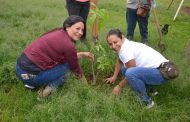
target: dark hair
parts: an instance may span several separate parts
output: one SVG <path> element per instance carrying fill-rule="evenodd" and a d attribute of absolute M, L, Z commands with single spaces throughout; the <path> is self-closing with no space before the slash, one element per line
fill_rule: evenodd
<path fill-rule="evenodd" d="M 109 36 L 114 35 L 115 35 L 121 39 L 122 39 L 122 37 L 123 33 L 118 29 L 111 29 L 108 33 L 106 37 L 106 41 L 107 40 Z"/>
<path fill-rule="evenodd" d="M 86 35 L 86 24 L 83 18 L 79 16 L 75 15 L 72 15 L 70 16 L 64 21 L 63 26 L 63 28 L 66 32 L 66 28 L 69 27 L 70 27 L 75 24 L 79 22 L 82 22 L 84 25 L 84 31 L 82 36 L 81 39 L 84 39 Z"/>

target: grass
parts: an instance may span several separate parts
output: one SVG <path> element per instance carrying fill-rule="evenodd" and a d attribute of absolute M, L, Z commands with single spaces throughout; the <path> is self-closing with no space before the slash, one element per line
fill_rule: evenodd
<path fill-rule="evenodd" d="M 169 10 L 166 10 L 171 0 L 161 0 L 157 1 L 157 14 L 161 25 L 167 23 L 171 25 L 169 28 L 169 33 L 163 37 L 167 49 L 163 54 L 169 59 L 176 62 L 180 71 L 180 75 L 178 78 L 158 87 L 159 95 L 153 98 L 156 102 L 156 106 L 151 109 L 145 109 L 144 105 L 139 102 L 128 86 L 123 89 L 121 95 L 118 97 L 112 96 L 111 91 L 114 85 L 107 85 L 102 83 L 96 86 L 86 85 L 76 78 L 72 77 L 65 81 L 65 84 L 60 88 L 48 99 L 37 99 L 37 93 L 25 89 L 22 84 L 15 75 L 15 65 L 16 59 L 25 47 L 36 38 L 45 32 L 56 27 L 62 26 L 63 20 L 68 16 L 65 7 L 65 1 L 57 0 L 52 1 L 48 0 L 17 0 L 11 1 L 1 0 L 0 3 L 0 57 L 0 121 L 5 122 L 11 121 L 15 122 L 26 121 L 42 121 L 89 122 L 121 122 L 128 121 L 137 122 L 141 121 L 152 122 L 177 122 L 181 121 L 183 122 L 190 121 L 190 108 L 189 104 L 190 98 L 189 96 L 190 92 L 189 74 L 190 70 L 189 66 L 186 61 L 186 56 L 185 52 L 187 43 L 190 38 L 189 33 L 190 31 L 189 16 L 180 11 L 175 21 L 172 20 L 175 13 L 180 2 L 180 0 L 175 1 Z M 106 9 L 109 13 L 110 18 L 99 33 L 99 39 L 114 63 L 116 55 L 107 46 L 105 40 L 105 36 L 109 29 L 118 27 L 126 34 L 125 5 L 125 0 L 118 1 L 108 0 L 101 0 L 98 7 Z M 159 51 L 158 45 L 158 36 L 152 12 L 151 11 L 149 22 L 149 40 L 152 47 Z M 82 60 L 81 64 L 86 74 L 91 74 L 90 64 L 88 61 Z M 99 78 L 99 82 L 102 82 L 103 78 L 107 77 L 107 73 L 111 75 L 111 71 L 105 71 L 107 72 L 102 72 Z M 78 49 L 87 51 L 89 48 L 77 43 Z M 135 40 L 140 40 L 138 26 L 135 32 Z M 190 6 L 190 1 L 186 0 L 182 6 Z M 88 37 L 90 41 L 90 29 L 88 25 Z"/>

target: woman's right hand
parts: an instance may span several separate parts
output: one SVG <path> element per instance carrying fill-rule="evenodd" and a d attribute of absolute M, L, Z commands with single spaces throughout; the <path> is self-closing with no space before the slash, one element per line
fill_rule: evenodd
<path fill-rule="evenodd" d="M 83 57 L 88 59 L 92 61 L 96 60 L 94 58 L 94 54 L 89 52 L 77 52 L 77 57 L 79 58 Z"/>
<path fill-rule="evenodd" d="M 88 84 L 88 82 L 84 74 L 83 73 L 81 79 L 84 83 Z"/>
<path fill-rule="evenodd" d="M 94 58 L 94 54 L 89 52 L 83 52 L 84 57 L 85 57 L 90 60 L 92 61 L 96 60 Z"/>
<path fill-rule="evenodd" d="M 114 84 L 116 80 L 116 77 L 112 76 L 112 77 L 106 79 L 105 81 L 108 85 L 108 83 Z"/>

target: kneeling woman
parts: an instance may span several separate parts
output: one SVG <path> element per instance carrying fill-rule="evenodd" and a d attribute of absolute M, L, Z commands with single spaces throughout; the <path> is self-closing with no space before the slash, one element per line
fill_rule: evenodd
<path fill-rule="evenodd" d="M 116 63 L 114 73 L 112 77 L 106 79 L 107 83 L 113 83 L 116 81 L 119 71 L 120 73 L 121 68 L 124 75 L 125 75 L 125 79 L 124 79 L 116 86 L 114 88 L 112 92 L 117 95 L 118 95 L 122 87 L 128 82 L 130 86 L 141 99 L 147 106 L 148 108 L 153 107 L 154 103 L 151 98 L 147 95 L 147 88 L 145 87 L 152 85 L 159 85 L 165 83 L 167 80 L 162 75 L 159 69 L 157 68 L 164 62 L 168 62 L 168 60 L 160 54 L 160 53 L 144 44 L 127 40 L 119 29 L 112 29 L 114 30 L 110 30 L 107 36 L 107 41 L 110 47 L 113 51 L 117 52 L 119 57 Z"/>
<path fill-rule="evenodd" d="M 85 22 L 82 18 L 78 16 L 72 15 L 65 20 L 63 24 L 63 28 L 58 28 L 48 32 L 44 34 L 31 43 L 28 47 L 25 48 L 21 55 L 17 60 L 16 67 L 16 73 L 20 80 L 22 80 L 26 88 L 27 87 L 33 89 L 38 88 L 44 86 L 46 86 L 44 90 L 42 90 L 42 97 L 44 97 L 49 96 L 53 89 L 63 84 L 65 78 L 67 73 L 70 72 L 70 71 L 78 76 L 82 77 L 83 74 L 79 65 L 78 58 L 83 57 L 87 58 L 94 61 L 94 57 L 92 53 L 88 52 L 78 52 L 77 54 L 75 47 L 75 41 L 77 41 L 85 37 L 85 32 L 86 27 Z"/>

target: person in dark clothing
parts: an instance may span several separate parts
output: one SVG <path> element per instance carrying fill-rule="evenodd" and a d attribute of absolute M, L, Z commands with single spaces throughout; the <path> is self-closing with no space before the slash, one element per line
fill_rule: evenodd
<path fill-rule="evenodd" d="M 16 65 L 16 73 L 19 79 L 23 81 L 24 85 L 28 88 L 33 89 L 45 86 L 46 87 L 40 91 L 40 96 L 45 97 L 49 96 L 51 94 L 52 90 L 63 84 L 67 73 L 71 72 L 82 78 L 83 74 L 78 61 L 79 58 L 84 57 L 91 60 L 94 60 L 94 55 L 89 52 L 76 52 L 75 45 L 75 41 L 79 40 L 85 36 L 86 25 L 84 20 L 81 16 L 72 15 L 65 20 L 63 24 L 63 28 L 57 28 L 44 34 L 38 38 L 25 48 L 20 57 L 18 57 Z"/>
<path fill-rule="evenodd" d="M 66 0 L 66 5 L 68 12 L 69 16 L 72 15 L 76 15 L 81 16 L 86 22 L 89 13 L 90 5 L 90 1 L 88 0 Z"/>

